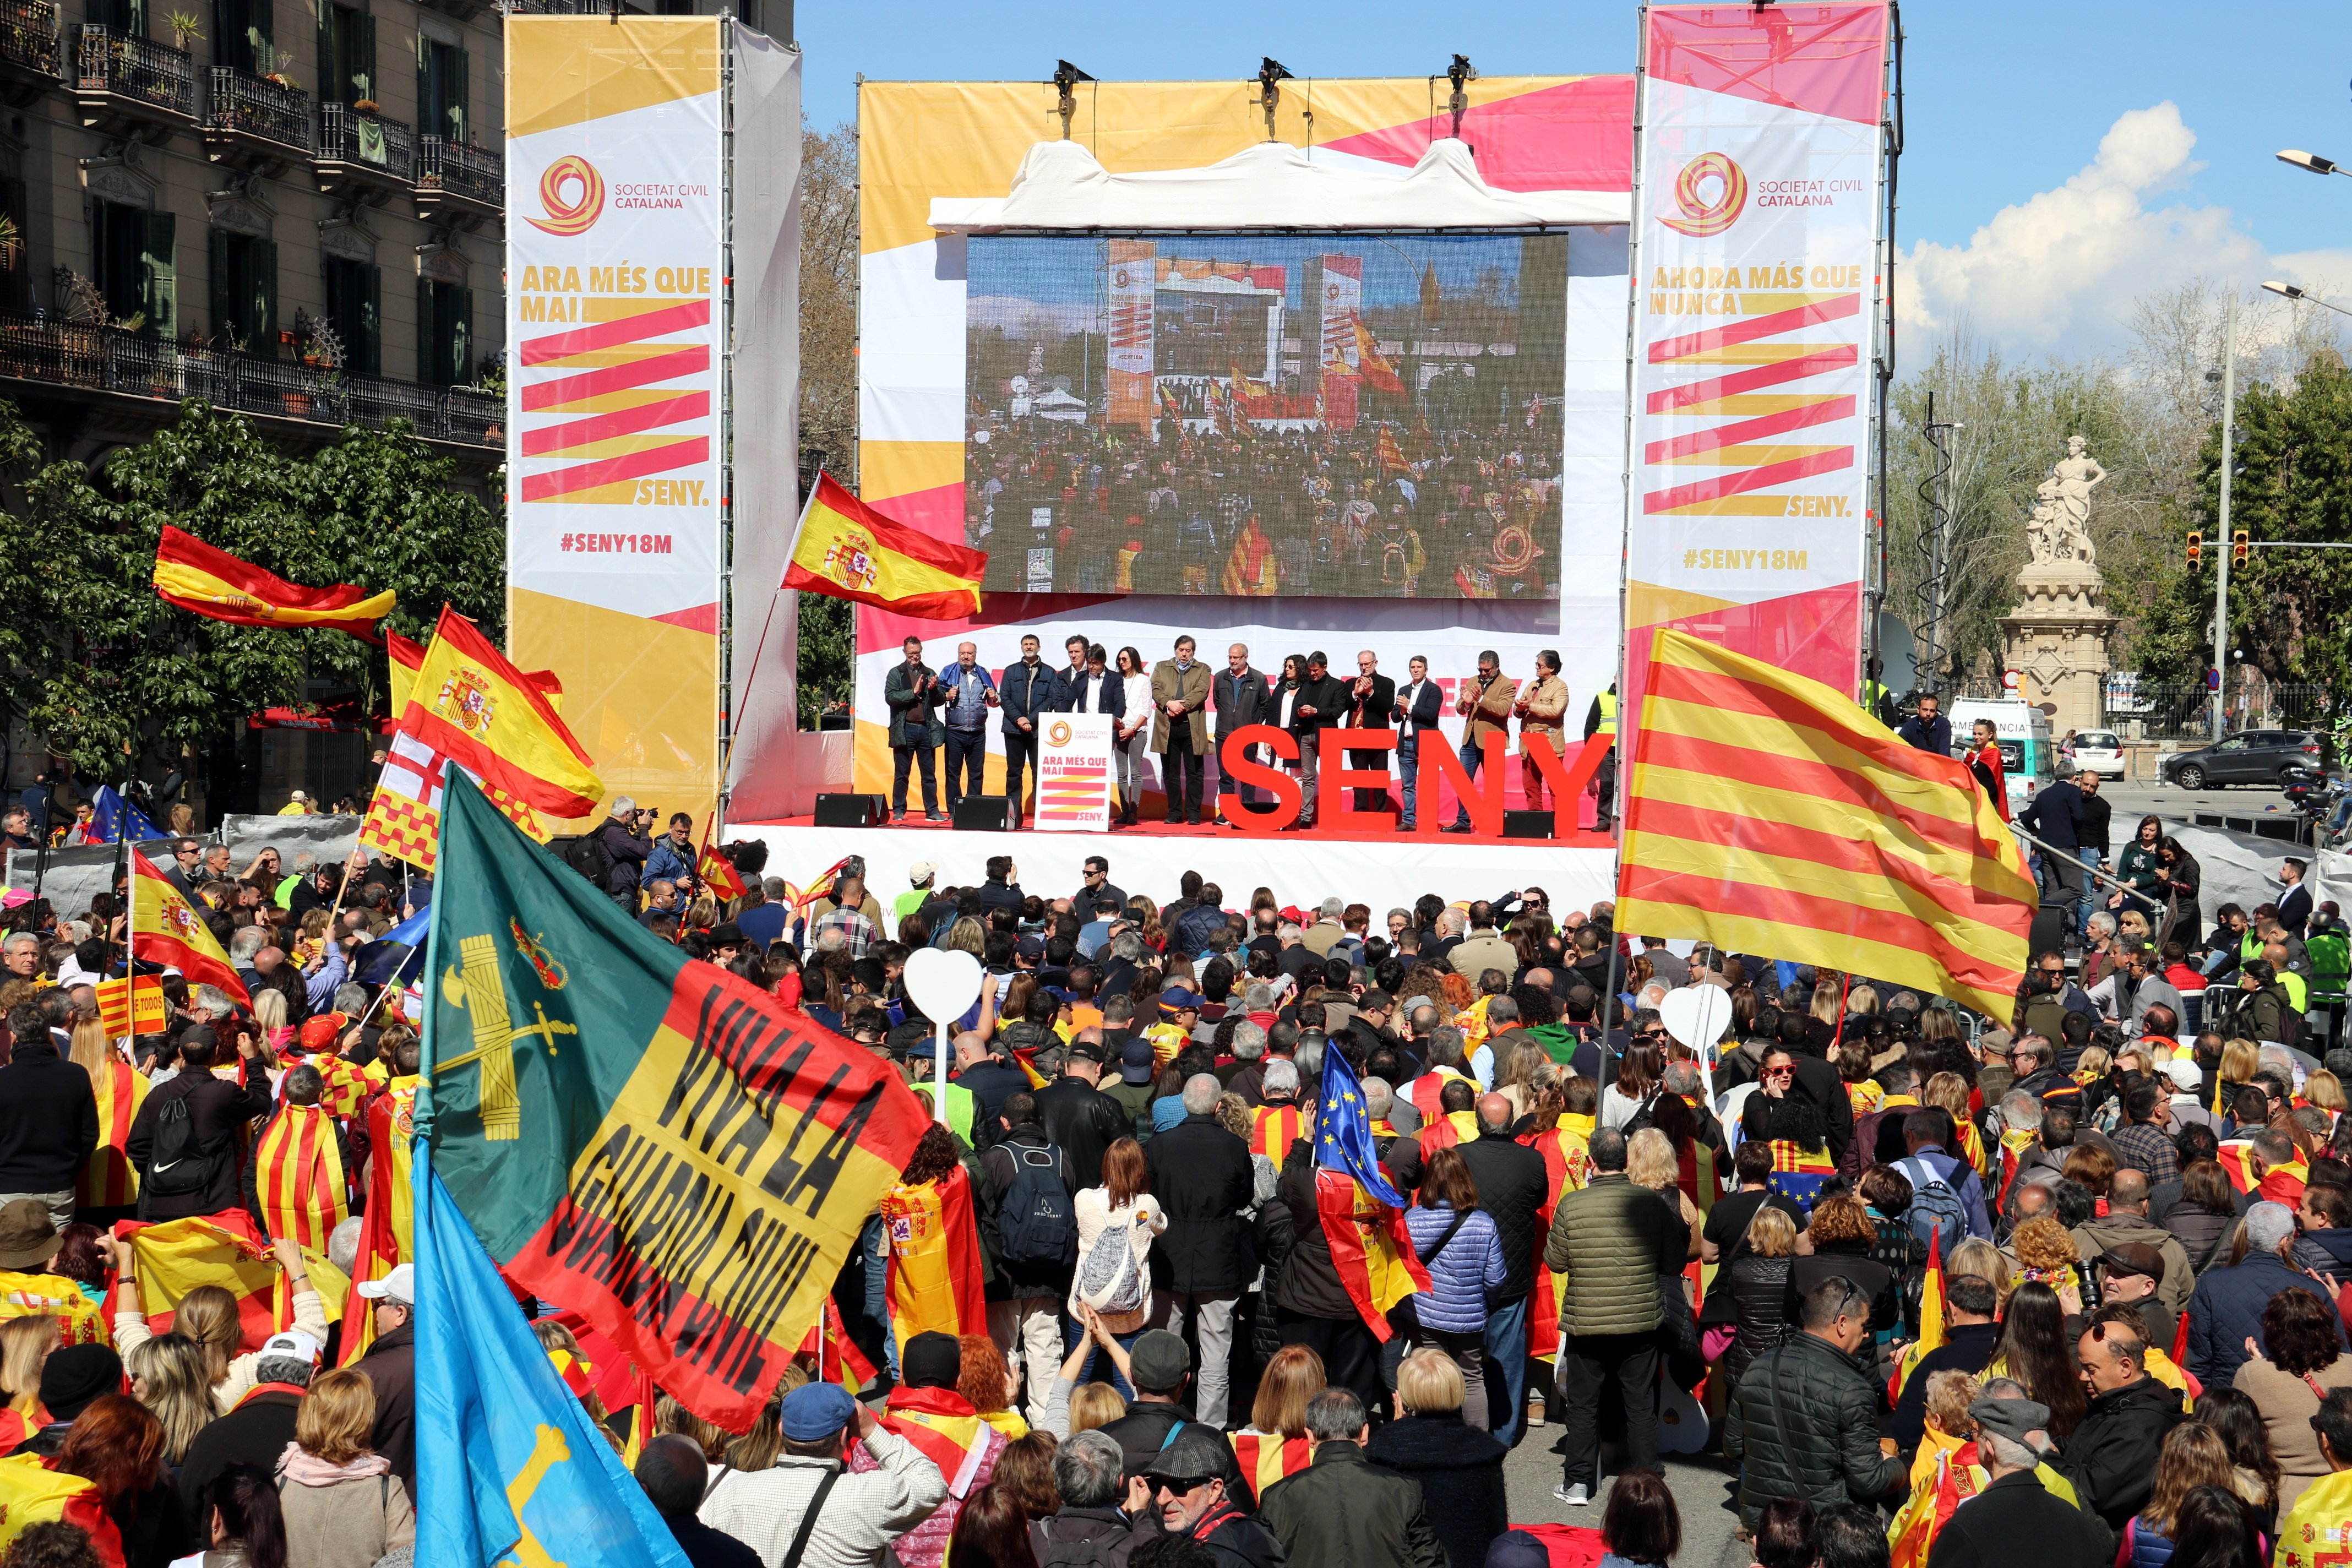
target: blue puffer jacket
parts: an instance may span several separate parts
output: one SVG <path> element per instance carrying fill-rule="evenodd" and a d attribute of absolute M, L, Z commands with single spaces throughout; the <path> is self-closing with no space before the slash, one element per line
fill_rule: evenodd
<path fill-rule="evenodd" d="M 2211 1267 L 2200 1277 L 2188 1310 L 2190 1321 L 2188 1370 L 2207 1386 L 2227 1386 L 2248 1358 L 2246 1343 L 2249 1339 L 2263 1346 L 2262 1320 L 2269 1301 L 2283 1289 L 2301 1289 L 2334 1305 L 2324 1287 L 2273 1253 L 2250 1252 L 2241 1265 Z"/>
<path fill-rule="evenodd" d="M 2143 1515 L 2131 1521 L 2127 1527 L 2128 1538 L 2125 1543 L 2129 1552 L 2123 1568 L 2168 1568 L 2176 1552 L 2172 1540 L 2149 1529 Z"/>
<path fill-rule="evenodd" d="M 1409 1209 L 1405 1216 L 1409 1233 L 1431 1276 L 1433 1290 L 1417 1298 L 1416 1310 L 1422 1326 L 1437 1332 L 1483 1333 L 1487 1315 L 1487 1293 L 1502 1285 L 1508 1272 L 1495 1222 L 1485 1212 L 1473 1212 L 1442 1250 L 1435 1249 L 1455 1217 L 1451 1205 L 1438 1205 Z"/>

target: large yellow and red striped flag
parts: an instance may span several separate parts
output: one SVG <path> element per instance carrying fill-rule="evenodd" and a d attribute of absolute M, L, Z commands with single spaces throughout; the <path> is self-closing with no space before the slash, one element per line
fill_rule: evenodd
<path fill-rule="evenodd" d="M 177 969 L 192 985 L 208 984 L 249 1005 L 250 996 L 215 937 L 171 881 L 138 850 L 130 852 L 133 882 L 129 891 L 131 907 L 131 936 L 133 957 Z"/>
<path fill-rule="evenodd" d="M 91 1076 L 98 1113 L 99 1140 L 77 1181 L 77 1203 L 85 1209 L 126 1208 L 136 1202 L 138 1188 L 138 1172 L 126 1154 L 128 1133 L 149 1089 L 149 1080 L 126 1062 L 110 1059 Z"/>
<path fill-rule="evenodd" d="M 322 1106 L 281 1103 L 255 1142 L 253 1156 L 257 1201 L 266 1230 L 272 1237 L 291 1237 L 303 1247 L 324 1249 L 333 1231 L 348 1216 L 351 1194 L 332 1115 Z"/>
<path fill-rule="evenodd" d="M 2006 1023 L 2021 981 L 2037 895 L 2015 841 L 1959 761 L 1911 748 L 1846 697 L 1817 682 L 1674 630 L 1657 631 L 1633 752 L 1620 870 L 1618 929 L 1708 941 L 1724 949 L 1861 973 L 1955 1000 Z"/>
<path fill-rule="evenodd" d="M 347 584 L 323 589 L 298 586 L 168 524 L 162 529 L 152 580 L 158 595 L 178 608 L 234 625 L 277 627 L 310 626 L 342 631 L 369 642 L 376 641 L 377 622 L 393 611 L 396 595 L 390 591 L 373 594 Z"/>
<path fill-rule="evenodd" d="M 922 618 L 954 618 L 977 614 L 981 606 L 980 586 L 989 561 L 985 553 L 931 537 L 890 518 L 857 500 L 828 474 L 821 474 L 804 506 L 782 587 L 843 598 Z"/>
<path fill-rule="evenodd" d="M 111 1040 L 164 1032 L 169 1019 L 159 977 L 151 974 L 99 981 L 96 990 L 100 1019 Z"/>

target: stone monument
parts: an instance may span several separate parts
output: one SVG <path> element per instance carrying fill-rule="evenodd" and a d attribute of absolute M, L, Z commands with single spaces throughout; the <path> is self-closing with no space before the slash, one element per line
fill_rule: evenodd
<path fill-rule="evenodd" d="M 2105 728 L 2104 687 L 2111 658 L 2109 646 L 2117 618 L 2102 605 L 2105 588 L 2087 526 L 2092 491 L 2107 474 L 2085 451 L 2085 439 L 2075 435 L 2067 440 L 2067 453 L 2038 488 L 2027 523 L 2030 560 L 2014 579 L 2021 598 L 2005 620 L 2005 667 L 2021 674 L 2020 696 L 2031 705 L 2050 705 L 2053 739 L 2070 731 Z"/>

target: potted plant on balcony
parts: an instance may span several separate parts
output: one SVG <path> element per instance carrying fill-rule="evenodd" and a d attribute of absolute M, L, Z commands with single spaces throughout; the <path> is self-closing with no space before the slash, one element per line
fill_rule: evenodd
<path fill-rule="evenodd" d="M 174 11 L 165 15 L 165 23 L 173 31 L 175 47 L 184 52 L 187 51 L 191 42 L 204 39 L 205 35 L 202 29 L 202 17 L 196 14 L 184 11 Z"/>

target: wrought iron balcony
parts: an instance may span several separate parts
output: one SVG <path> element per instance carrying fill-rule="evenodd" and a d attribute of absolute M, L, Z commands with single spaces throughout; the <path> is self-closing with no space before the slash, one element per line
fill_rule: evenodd
<path fill-rule="evenodd" d="M 186 51 L 100 26 L 84 24 L 79 30 L 75 92 L 85 126 L 141 122 L 169 128 L 192 122 L 196 112 L 196 71 Z"/>
<path fill-rule="evenodd" d="M 5 78 L 11 88 L 21 86 L 35 89 L 56 86 L 60 62 L 58 7 L 49 0 L 0 0 L 0 78 Z"/>
<path fill-rule="evenodd" d="M 420 216 L 497 217 L 503 212 L 503 158 L 502 153 L 429 134 L 421 138 L 415 200 Z"/>
<path fill-rule="evenodd" d="M 372 113 L 362 113 L 341 103 L 330 102 L 320 105 L 318 147 L 312 158 L 321 192 L 352 195 L 380 201 L 385 195 L 411 187 L 416 176 L 414 130 L 409 124 Z"/>
<path fill-rule="evenodd" d="M 215 66 L 210 70 L 208 100 L 204 117 L 204 134 L 208 153 L 215 161 L 234 160 L 281 166 L 292 157 L 309 153 L 311 147 L 310 95 L 303 89 L 243 73 L 232 68 Z"/>

